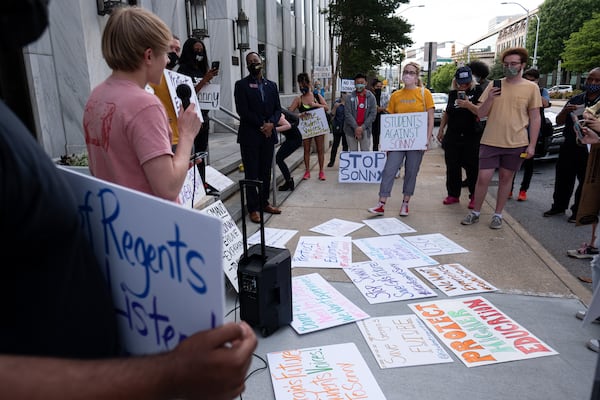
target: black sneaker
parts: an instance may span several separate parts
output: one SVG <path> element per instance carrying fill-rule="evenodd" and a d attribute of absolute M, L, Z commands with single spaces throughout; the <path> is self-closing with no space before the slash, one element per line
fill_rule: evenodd
<path fill-rule="evenodd" d="M 569 223 L 576 223 L 576 220 L 577 222 L 575 215 L 574 217 L 573 215 L 569 217 L 567 221 Z"/>
<path fill-rule="evenodd" d="M 565 210 L 555 209 L 556 208 L 552 208 L 542 214 L 544 217 L 548 217 L 557 215 L 561 215 L 565 213 Z"/>

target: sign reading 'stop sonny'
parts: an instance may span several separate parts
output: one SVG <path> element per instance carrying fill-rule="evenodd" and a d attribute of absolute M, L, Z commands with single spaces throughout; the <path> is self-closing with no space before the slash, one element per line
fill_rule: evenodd
<path fill-rule="evenodd" d="M 427 130 L 428 114 L 425 112 L 416 112 L 414 113 L 386 114 L 381 114 L 380 147 L 381 151 L 394 150 L 425 150 L 427 145 Z"/>

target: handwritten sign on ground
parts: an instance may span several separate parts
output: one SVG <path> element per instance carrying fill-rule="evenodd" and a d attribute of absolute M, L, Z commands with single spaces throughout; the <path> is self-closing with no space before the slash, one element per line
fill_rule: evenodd
<path fill-rule="evenodd" d="M 433 233 L 435 234 L 430 234 L 410 236 L 403 237 L 410 243 L 424 253 L 431 256 L 438 255 L 465 253 L 468 251 L 443 235 L 439 233 Z"/>
<path fill-rule="evenodd" d="M 425 254 L 398 235 L 389 235 L 387 236 L 357 239 L 352 242 L 369 258 L 374 261 L 392 261 L 403 267 L 413 267 L 440 264 Z"/>
<path fill-rule="evenodd" d="M 382 151 L 395 150 L 426 150 L 428 141 L 427 134 L 427 128 L 428 116 L 426 112 L 417 112 L 415 113 L 387 114 L 381 114 L 380 135 L 380 148 Z"/>
<path fill-rule="evenodd" d="M 208 164 L 206 167 L 206 180 L 208 184 L 220 192 L 222 192 L 235 184 L 235 182 L 225 175 Z"/>
<path fill-rule="evenodd" d="M 265 237 L 265 245 L 267 246 L 279 248 L 286 248 L 287 242 L 299 231 L 295 230 L 280 229 L 274 228 L 270 228 L 264 227 Z M 248 244 L 251 245 L 256 244 L 260 244 L 260 230 L 256 232 L 248 238 Z"/>
<path fill-rule="evenodd" d="M 206 193 L 205 188 L 197 168 L 193 167 L 188 169 L 185 180 L 179 195 L 179 200 L 182 206 L 189 208 L 193 208 L 199 204 L 200 204 Z"/>
<path fill-rule="evenodd" d="M 220 102 L 220 84 L 208 84 L 203 86 L 197 94 L 198 101 L 200 109 L 205 110 L 219 110 Z"/>
<path fill-rule="evenodd" d="M 333 268 L 342 268 L 349 267 L 352 262 L 352 242 L 350 237 L 332 237 L 310 236 L 300 236 L 292 261 L 292 267 Z"/>
<path fill-rule="evenodd" d="M 303 139 L 306 139 L 331 133 L 325 112 L 323 108 L 314 109 L 302 112 L 300 116 L 298 128 L 301 133 Z"/>
<path fill-rule="evenodd" d="M 350 221 L 347 221 L 340 219 L 335 218 L 316 226 L 310 229 L 310 231 L 327 235 L 334 236 L 345 236 L 359 229 L 365 225 L 363 224 Z"/>
<path fill-rule="evenodd" d="M 198 331 L 209 329 L 222 324 L 224 316 L 224 279 L 220 268 L 223 242 L 221 223 L 218 219 L 158 198 L 66 169 L 59 169 L 69 184 L 77 201 L 83 229 L 89 238 L 110 287 L 119 326 L 121 342 L 129 354 L 148 354 L 161 352 L 175 348 L 180 341 Z"/>
<path fill-rule="evenodd" d="M 190 103 L 193 104 L 199 117 L 202 122 L 204 122 L 201 113 L 197 97 L 194 95 L 195 91 L 193 81 L 191 77 L 166 69 L 165 68 L 164 74 L 167 85 L 171 99 L 172 103 L 177 114 L 178 117 L 182 103 L 181 99 L 177 95 L 176 90 L 179 85 L 183 84 L 189 87 L 191 95 L 190 99 Z"/>
<path fill-rule="evenodd" d="M 373 304 L 430 297 L 435 297 L 436 293 L 430 289 L 408 269 L 400 266 L 392 262 L 380 262 L 369 261 L 365 262 L 353 263 L 351 267 L 344 269 L 344 272 L 360 291 L 369 303 Z"/>
<path fill-rule="evenodd" d="M 374 218 L 370 219 L 361 221 L 364 223 L 380 235 L 389 235 L 418 232 L 417 231 L 397 218 Z"/>
<path fill-rule="evenodd" d="M 341 152 L 340 157 L 338 179 L 339 183 L 380 183 L 382 173 L 386 160 L 386 152 Z"/>
<path fill-rule="evenodd" d="M 213 216 L 222 219 L 222 236 L 223 240 L 222 253 L 222 266 L 225 274 L 236 291 L 239 291 L 238 286 L 237 268 L 239 260 L 243 253 L 243 238 L 241 232 L 235 222 L 222 202 L 219 200 L 212 204 L 201 210 L 202 214 Z"/>
<path fill-rule="evenodd" d="M 413 315 L 398 315 L 394 316 L 374 317 L 356 322 L 359 328 L 377 361 L 381 369 L 454 362 L 452 358 L 420 319 Z"/>
<path fill-rule="evenodd" d="M 369 315 L 364 312 L 348 299 L 340 293 L 318 273 L 305 275 L 297 276 L 292 279 L 293 320 L 290 324 L 299 335 L 353 322 L 369 317 Z"/>
<path fill-rule="evenodd" d="M 483 297 L 476 296 L 464 298 L 442 300 L 420 303 L 414 303 L 408 305 L 426 324 L 438 337 L 442 342 L 456 354 L 467 367 L 473 367 L 503 362 L 528 359 L 559 354 L 532 334 L 526 329 L 506 315 Z"/>
<path fill-rule="evenodd" d="M 496 291 L 496 287 L 479 277 L 463 266 L 459 264 L 445 264 L 441 265 L 428 267 L 418 267 L 414 269 L 425 278 L 448 296 L 454 296 Z"/>
<path fill-rule="evenodd" d="M 267 357 L 274 392 L 276 400 L 321 399 L 370 399 L 385 400 L 386 398 L 354 343 L 339 344 L 269 353 Z"/>

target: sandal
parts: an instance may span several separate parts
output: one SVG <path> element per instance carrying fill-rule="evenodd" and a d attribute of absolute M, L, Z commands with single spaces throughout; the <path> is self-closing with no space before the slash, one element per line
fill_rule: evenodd
<path fill-rule="evenodd" d="M 599 253 L 598 248 L 593 246 L 586 243 L 583 243 L 579 249 L 575 250 L 568 250 L 567 252 L 568 256 L 575 258 L 582 259 L 590 259 Z"/>

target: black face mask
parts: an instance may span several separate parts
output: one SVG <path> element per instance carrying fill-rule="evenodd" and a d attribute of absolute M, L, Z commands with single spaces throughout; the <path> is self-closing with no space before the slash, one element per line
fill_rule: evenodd
<path fill-rule="evenodd" d="M 382 96 L 381 95 L 382 89 L 378 88 L 376 89 L 374 89 L 374 94 L 378 97 Z"/>
<path fill-rule="evenodd" d="M 3 0 L 2 9 L 0 12 L 0 46 L 9 49 L 18 49 L 38 39 L 43 33 L 47 27 L 48 23 L 48 4 L 49 0 Z"/>
<path fill-rule="evenodd" d="M 250 63 L 252 64 L 248 64 L 247 68 L 249 72 L 252 76 L 258 76 L 261 72 L 262 68 L 262 64 L 260 63 Z"/>
<path fill-rule="evenodd" d="M 167 68 L 170 69 L 174 68 L 177 65 L 179 58 L 175 52 L 170 52 L 169 54 L 168 52 L 169 63 L 167 64 Z"/>

